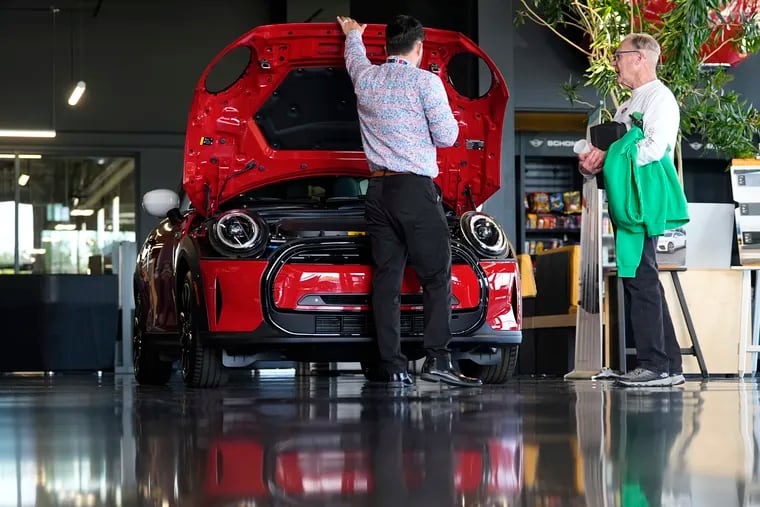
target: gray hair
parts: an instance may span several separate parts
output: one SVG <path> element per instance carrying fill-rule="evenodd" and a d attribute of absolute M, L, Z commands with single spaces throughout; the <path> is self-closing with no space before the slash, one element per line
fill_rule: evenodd
<path fill-rule="evenodd" d="M 631 33 L 624 38 L 623 41 L 630 41 L 631 46 L 636 50 L 645 50 L 651 54 L 646 56 L 654 68 L 657 65 L 661 51 L 660 46 L 656 39 L 651 35 L 644 33 Z"/>

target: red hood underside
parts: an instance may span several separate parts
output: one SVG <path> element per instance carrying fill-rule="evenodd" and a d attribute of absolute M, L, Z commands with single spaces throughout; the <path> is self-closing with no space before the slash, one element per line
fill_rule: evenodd
<path fill-rule="evenodd" d="M 195 91 L 189 116 L 185 149 L 183 185 L 194 207 L 206 216 L 214 213 L 222 202 L 243 192 L 275 182 L 307 176 L 342 175 L 367 176 L 367 161 L 361 149 L 355 99 L 343 60 L 344 37 L 336 23 L 303 23 L 260 26 L 242 36 L 222 51 L 205 70 Z M 509 98 L 506 83 L 491 59 L 470 40 L 460 33 L 426 28 L 425 50 L 421 67 L 440 75 L 459 126 L 459 137 L 455 146 L 438 150 L 439 175 L 435 182 L 441 187 L 444 202 L 460 213 L 481 204 L 499 189 L 503 115 Z M 473 99 L 460 95 L 452 85 L 451 60 L 457 53 L 469 53 L 483 59 L 491 72 L 491 87 L 483 97 Z M 249 51 L 251 59 L 239 79 L 216 94 L 206 89 L 207 78 L 226 57 Z M 384 25 L 369 25 L 363 35 L 369 59 L 376 64 L 384 62 Z"/>

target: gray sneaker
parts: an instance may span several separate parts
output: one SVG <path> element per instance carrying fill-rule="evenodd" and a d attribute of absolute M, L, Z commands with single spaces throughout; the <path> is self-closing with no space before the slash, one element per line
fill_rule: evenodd
<path fill-rule="evenodd" d="M 642 368 L 637 368 L 618 379 L 618 383 L 627 387 L 668 387 L 674 384 L 673 382 L 667 373 L 658 373 Z"/>
<path fill-rule="evenodd" d="M 676 386 L 681 385 L 685 383 L 685 378 L 682 373 L 671 373 L 669 377 L 671 384 L 669 385 Z"/>

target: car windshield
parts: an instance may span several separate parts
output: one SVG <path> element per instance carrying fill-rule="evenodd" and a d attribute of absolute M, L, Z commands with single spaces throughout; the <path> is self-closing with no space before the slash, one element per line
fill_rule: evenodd
<path fill-rule="evenodd" d="M 271 202 L 279 204 L 290 203 L 296 204 L 313 203 L 323 204 L 332 202 L 359 201 L 364 199 L 368 184 L 368 178 L 349 176 L 327 176 L 325 177 L 311 177 L 285 181 L 254 189 L 229 200 L 224 204 L 223 208 L 229 209 L 250 204 L 260 205 L 267 202 Z"/>

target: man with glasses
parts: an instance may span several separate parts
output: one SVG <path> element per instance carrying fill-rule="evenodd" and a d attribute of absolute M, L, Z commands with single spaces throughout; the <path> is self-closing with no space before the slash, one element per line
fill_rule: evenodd
<path fill-rule="evenodd" d="M 626 327 L 631 331 L 637 350 L 638 367 L 621 378 L 619 382 L 625 386 L 670 386 L 684 383 L 681 355 L 659 277 L 656 256 L 657 237 L 646 236 L 640 262 L 633 278 L 622 278 L 628 307 Z M 630 130 L 632 123 L 631 114 L 640 112 L 643 117 L 643 139 L 638 142 L 636 166 L 640 167 L 661 160 L 668 154 L 672 160 L 677 140 L 680 118 L 679 106 L 672 92 L 657 78 L 656 69 L 660 54 L 660 47 L 656 40 L 648 34 L 635 33 L 626 36 L 613 56 L 612 64 L 617 74 L 617 83 L 631 90 L 631 98 L 621 104 L 614 117 L 614 121 L 621 122 Z M 581 171 L 588 176 L 598 174 L 604 168 L 606 152 L 593 146 L 588 152 L 579 155 Z"/>
<path fill-rule="evenodd" d="M 386 26 L 386 62 L 373 66 L 367 56 L 362 37 L 366 25 L 347 17 L 338 16 L 338 21 L 345 36 L 345 63 L 355 89 L 363 146 L 371 173 L 365 201 L 365 215 L 373 260 L 372 301 L 381 368 L 368 376 L 393 384 L 412 385 L 407 369 L 407 360 L 400 348 L 400 292 L 407 257 L 423 288 L 425 361 L 421 371 L 421 379 L 463 386 L 482 385 L 480 380 L 464 376 L 453 366 L 448 345 L 452 337 L 450 326 L 451 310 L 451 252 L 449 232 L 440 196 L 433 181 L 438 174 L 436 147 L 450 147 L 456 142 L 459 130 L 440 77 L 419 67 L 423 52 L 424 29 L 418 19 L 400 14 Z"/>

